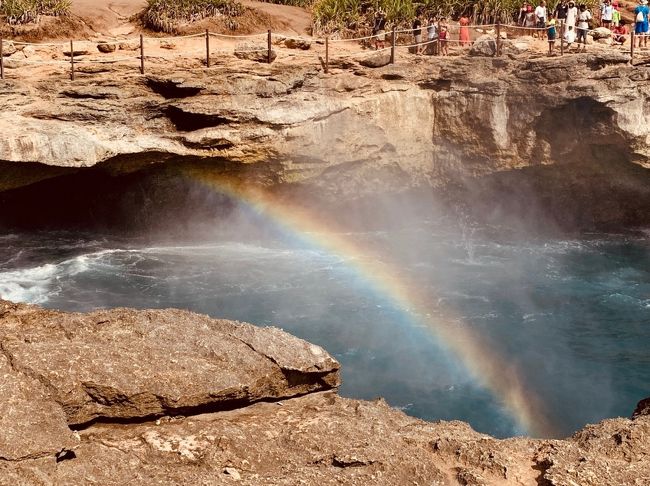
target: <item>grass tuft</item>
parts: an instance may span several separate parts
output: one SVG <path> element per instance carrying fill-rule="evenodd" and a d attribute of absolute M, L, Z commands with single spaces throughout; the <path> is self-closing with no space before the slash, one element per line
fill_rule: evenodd
<path fill-rule="evenodd" d="M 230 18 L 239 16 L 243 13 L 244 8 L 240 3 L 235 0 L 148 0 L 148 4 L 142 16 L 143 21 L 146 27 L 156 31 L 168 33 L 175 33 L 180 23 L 193 22 L 207 18 L 224 16 Z"/>
<path fill-rule="evenodd" d="M 71 0 L 0 0 L 0 17 L 4 17 L 6 23 L 12 25 L 32 23 L 37 21 L 39 15 L 61 16 L 66 15 L 70 12 L 71 4 Z"/>

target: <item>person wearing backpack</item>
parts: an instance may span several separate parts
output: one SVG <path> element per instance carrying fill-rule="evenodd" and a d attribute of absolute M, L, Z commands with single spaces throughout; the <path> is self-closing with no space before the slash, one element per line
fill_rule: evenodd
<path fill-rule="evenodd" d="M 647 45 L 647 39 L 649 28 L 649 20 L 650 10 L 648 7 L 648 0 L 640 0 L 640 4 L 635 8 L 635 35 L 638 36 L 638 47 L 641 48 L 642 42 L 644 47 L 648 46 Z"/>

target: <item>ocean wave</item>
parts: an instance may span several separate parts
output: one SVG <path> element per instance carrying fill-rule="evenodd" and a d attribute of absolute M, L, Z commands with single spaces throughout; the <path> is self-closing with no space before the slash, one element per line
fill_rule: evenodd
<path fill-rule="evenodd" d="M 45 303 L 60 290 L 56 284 L 59 280 L 77 275 L 90 270 L 93 265 L 109 255 L 117 253 L 131 252 L 134 250 L 126 250 L 114 249 L 112 250 L 103 250 L 74 257 L 55 264 L 51 263 L 29 268 L 17 269 L 0 273 L 0 298 L 16 302 L 39 304 Z"/>

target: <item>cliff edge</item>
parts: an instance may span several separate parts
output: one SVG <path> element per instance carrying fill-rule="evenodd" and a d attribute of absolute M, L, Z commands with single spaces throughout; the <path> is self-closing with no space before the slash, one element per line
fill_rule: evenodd
<path fill-rule="evenodd" d="M 497 439 L 478 433 L 462 422 L 429 423 L 409 417 L 380 400 L 369 402 L 338 397 L 339 364 L 322 349 L 274 328 L 261 328 L 176 310 L 141 311 L 118 309 L 82 314 L 56 312 L 37 307 L 0 301 L 0 425 L 0 485 L 234 484 L 315 485 L 331 484 L 380 485 L 432 484 L 449 485 L 642 485 L 650 482 L 650 419 L 645 401 L 640 403 L 632 419 L 618 418 L 588 426 L 567 440 Z"/>

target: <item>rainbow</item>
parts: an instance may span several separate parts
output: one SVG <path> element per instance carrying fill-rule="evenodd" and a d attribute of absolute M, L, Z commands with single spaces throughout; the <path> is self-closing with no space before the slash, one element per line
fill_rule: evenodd
<path fill-rule="evenodd" d="M 557 430 L 544 408 L 543 403 L 528 386 L 516 367 L 490 348 L 489 343 L 445 308 L 436 307 L 434 314 L 429 297 L 424 296 L 415 284 L 410 283 L 397 266 L 385 261 L 385 255 L 380 255 L 366 246 L 362 248 L 346 237 L 344 231 L 307 209 L 284 201 L 262 188 L 200 169 L 184 168 L 183 175 L 247 205 L 257 212 L 273 220 L 276 224 L 326 252 L 345 258 L 373 289 L 385 296 L 404 312 L 410 320 L 427 328 L 445 349 L 451 352 L 462 364 L 471 377 L 478 383 L 488 389 L 505 408 L 521 429 L 536 437 L 558 437 Z"/>

